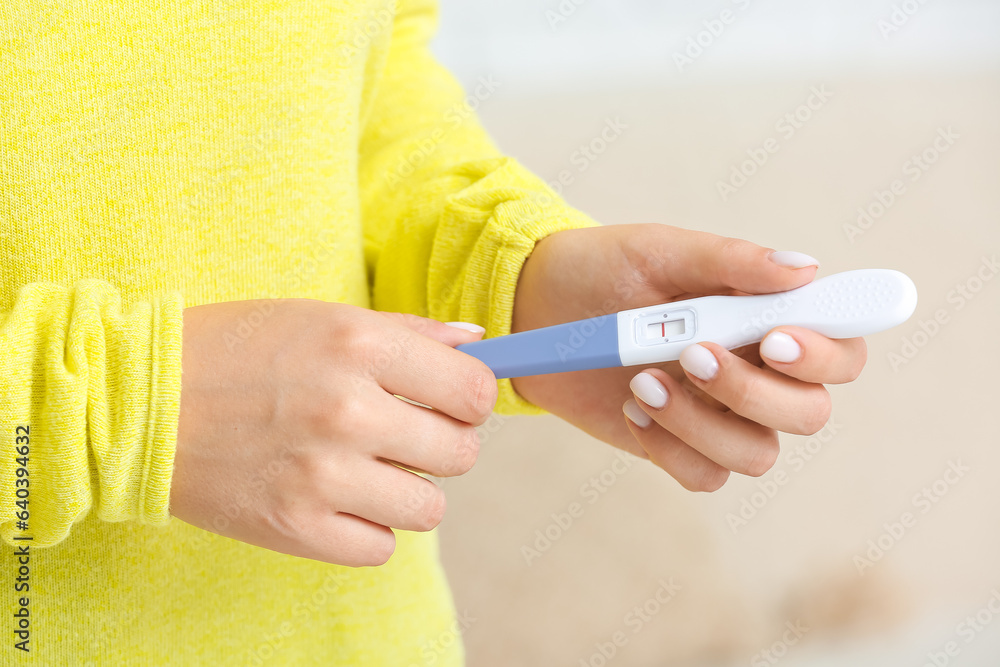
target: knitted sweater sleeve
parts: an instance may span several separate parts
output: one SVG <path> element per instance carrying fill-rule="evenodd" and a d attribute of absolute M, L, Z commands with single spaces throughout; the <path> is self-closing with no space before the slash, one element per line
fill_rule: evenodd
<path fill-rule="evenodd" d="M 120 293 L 109 282 L 86 278 L 70 286 L 38 281 L 19 287 L 12 307 L 0 313 L 0 534 L 6 543 L 49 547 L 65 538 L 74 523 L 92 510 L 104 521 L 137 520 L 154 525 L 169 521 L 169 491 L 179 409 L 182 314 L 182 296 L 173 293 L 123 310 Z"/>
<path fill-rule="evenodd" d="M 487 337 L 509 334 L 518 275 L 538 240 L 557 231 L 598 224 L 565 203 L 542 181 L 515 161 L 500 154 L 478 122 L 473 107 L 486 100 L 502 84 L 488 77 L 466 92 L 429 52 L 428 44 L 436 29 L 437 9 L 435 0 L 404 0 L 398 3 L 388 52 L 384 58 L 361 140 L 359 168 L 367 263 L 373 284 L 373 304 L 377 309 L 407 311 L 446 321 L 463 320 L 485 326 Z M 498 413 L 542 413 L 541 409 L 516 394 L 509 380 L 499 380 Z"/>

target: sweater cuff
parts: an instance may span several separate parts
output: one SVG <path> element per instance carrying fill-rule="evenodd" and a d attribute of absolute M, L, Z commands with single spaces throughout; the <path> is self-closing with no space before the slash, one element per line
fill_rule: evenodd
<path fill-rule="evenodd" d="M 463 298 L 461 306 L 461 320 L 482 323 L 486 329 L 485 338 L 510 334 L 517 282 L 522 268 L 538 241 L 558 231 L 600 226 L 585 214 L 559 202 L 557 206 L 547 205 L 540 209 L 536 200 L 514 200 L 506 203 L 502 210 L 495 211 L 493 218 L 485 228 L 470 262 L 469 278 L 480 276 L 489 283 L 482 289 L 466 289 L 466 295 L 489 294 L 487 299 Z M 495 411 L 500 414 L 546 414 L 545 410 L 528 401 L 515 391 L 510 379 L 499 379 L 498 384 L 499 393 Z"/>
<path fill-rule="evenodd" d="M 120 290 L 105 280 L 85 278 L 70 286 L 45 281 L 20 286 L 13 308 L 0 318 L 0 357 L 5 371 L 0 380 L 0 422 L 30 428 L 30 454 L 23 465 L 30 471 L 31 498 L 29 526 L 35 547 L 57 545 L 89 511 L 103 521 L 135 520 L 154 525 L 169 521 L 169 497 L 178 422 L 181 374 L 182 297 L 178 293 L 136 303 L 123 312 Z M 29 529 L 14 523 L 13 492 L 0 499 L 0 519 L 4 540 L 10 541 L 15 531 Z M 14 440 L 6 436 L 0 444 L 1 453 L 12 461 Z"/>
<path fill-rule="evenodd" d="M 170 519 L 170 493 L 180 409 L 182 336 L 183 326 L 183 297 L 178 293 L 172 293 L 154 301 L 152 325 L 152 361 L 147 445 L 138 505 L 140 522 L 155 525 L 166 524 Z"/>

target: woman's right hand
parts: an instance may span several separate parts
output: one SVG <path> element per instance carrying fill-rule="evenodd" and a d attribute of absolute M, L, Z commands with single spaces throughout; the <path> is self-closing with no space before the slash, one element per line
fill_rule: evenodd
<path fill-rule="evenodd" d="M 351 567 L 386 563 L 396 547 L 392 528 L 424 532 L 438 525 L 445 511 L 445 496 L 436 484 L 399 466 L 441 477 L 460 475 L 472 469 L 480 444 L 474 427 L 488 420 L 498 395 L 494 374 L 478 360 L 451 348 L 480 338 L 482 334 L 417 316 L 372 311 L 352 306 L 305 299 L 220 302 L 184 310 L 180 417 L 171 492 L 171 514 L 191 525 L 274 551 Z M 433 410 L 400 400 L 397 395 L 430 406 Z"/>

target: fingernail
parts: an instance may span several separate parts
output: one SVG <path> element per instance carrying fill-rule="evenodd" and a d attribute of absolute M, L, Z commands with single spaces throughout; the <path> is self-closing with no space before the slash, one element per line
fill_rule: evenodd
<path fill-rule="evenodd" d="M 644 429 L 651 425 L 652 419 L 648 414 L 644 412 L 634 399 L 629 399 L 623 406 L 623 411 L 627 418 L 629 419 L 640 428 Z"/>
<path fill-rule="evenodd" d="M 633 377 L 630 383 L 630 387 L 634 394 L 644 402 L 654 408 L 659 409 L 664 407 L 668 400 L 668 394 L 662 383 L 648 373 L 642 372 Z"/>
<path fill-rule="evenodd" d="M 447 322 L 446 324 L 449 326 L 467 331 L 479 334 L 485 333 L 485 328 L 475 324 L 463 322 Z"/>
<path fill-rule="evenodd" d="M 777 251 L 770 254 L 771 261 L 781 266 L 789 268 L 802 268 L 810 266 L 814 266 L 819 267 L 819 262 L 814 258 L 803 253 L 792 251 Z"/>
<path fill-rule="evenodd" d="M 717 359 L 712 352 L 703 346 L 698 344 L 688 346 L 682 352 L 679 360 L 682 367 L 688 372 L 702 380 L 708 381 L 714 378 L 718 372 L 719 366 Z"/>
<path fill-rule="evenodd" d="M 802 351 L 800 346 L 794 338 L 782 332 L 773 332 L 766 337 L 762 342 L 760 346 L 760 354 L 765 357 L 774 361 L 788 363 L 795 362 L 801 357 Z"/>

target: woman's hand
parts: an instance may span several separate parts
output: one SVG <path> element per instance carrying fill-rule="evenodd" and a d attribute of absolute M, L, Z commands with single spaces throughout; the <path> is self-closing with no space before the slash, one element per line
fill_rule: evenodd
<path fill-rule="evenodd" d="M 303 299 L 219 303 L 189 308 L 184 311 L 181 409 L 171 496 L 171 515 L 195 526 L 274 551 L 344 565 L 380 565 L 390 557 L 396 544 L 392 528 L 427 532 L 439 523 L 446 507 L 442 489 L 410 469 L 444 477 L 465 474 L 477 459 L 479 443 L 475 427 L 487 421 L 496 399 L 496 381 L 491 371 L 479 361 L 450 348 L 479 339 L 481 333 L 410 315 L 375 312 L 356 307 Z M 437 409 L 431 410 L 399 399 L 399 395 Z"/>
<path fill-rule="evenodd" d="M 781 326 L 769 333 L 762 343 L 730 351 L 712 343 L 693 345 L 683 353 L 680 362 L 516 378 L 513 386 L 523 397 L 606 442 L 653 461 L 690 490 L 713 491 L 723 486 L 731 471 L 758 477 L 772 467 L 778 455 L 777 430 L 806 435 L 820 430 L 830 416 L 830 397 L 822 383 L 846 383 L 856 378 L 867 360 L 864 339 L 833 340 L 799 327 Z M 559 232 L 541 240 L 521 272 L 516 295 L 512 331 L 517 332 L 649 305 L 714 294 L 733 295 L 771 293 L 792 289 L 811 282 L 817 273 L 815 260 L 799 253 L 778 253 L 750 242 L 656 224 L 599 227 Z"/>

